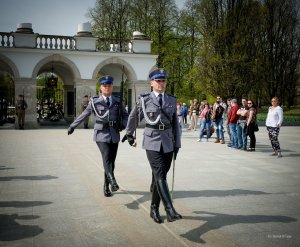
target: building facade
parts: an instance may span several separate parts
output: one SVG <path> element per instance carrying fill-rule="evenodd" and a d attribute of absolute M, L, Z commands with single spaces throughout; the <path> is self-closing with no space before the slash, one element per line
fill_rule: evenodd
<path fill-rule="evenodd" d="M 92 96 L 96 95 L 96 85 L 99 77 L 108 74 L 114 76 L 114 93 L 118 93 L 120 89 L 121 80 L 125 81 L 128 107 L 130 109 L 135 102 L 137 95 L 145 92 L 149 92 L 150 86 L 147 76 L 156 64 L 157 55 L 151 55 L 151 41 L 145 38 L 143 34 L 139 32 L 134 32 L 131 40 L 110 40 L 93 37 L 90 31 L 91 27 L 89 23 L 85 23 L 78 25 L 78 33 L 73 36 L 41 35 L 33 32 L 31 23 L 21 23 L 15 32 L 8 33 L 0 32 L 0 71 L 9 73 L 12 77 L 14 82 L 14 95 L 24 94 L 25 99 L 28 105 L 25 123 L 26 128 L 37 128 L 38 124 L 36 120 L 37 90 L 37 77 L 43 73 L 52 72 L 59 76 L 63 83 L 63 106 L 64 116 L 67 121 L 72 121 L 81 111 L 80 105 L 84 95 Z"/>

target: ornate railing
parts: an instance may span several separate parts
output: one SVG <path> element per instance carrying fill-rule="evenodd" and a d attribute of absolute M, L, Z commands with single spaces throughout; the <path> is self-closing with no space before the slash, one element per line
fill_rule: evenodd
<path fill-rule="evenodd" d="M 76 39 L 72 36 L 66 36 L 46 35 L 42 35 L 38 34 L 36 38 L 36 47 L 34 48 L 41 49 L 66 50 L 76 50 Z M 96 47 L 96 51 L 105 52 L 132 52 L 132 45 L 130 40 L 113 39 L 103 38 L 97 38 Z M 9 33 L 5 32 L 0 32 L 0 47 L 14 47 L 14 33 L 12 32 Z"/>
<path fill-rule="evenodd" d="M 132 52 L 132 48 L 131 41 L 129 40 L 114 39 L 102 38 L 98 38 L 97 41 L 97 51 L 101 51 L 118 52 Z"/>
<path fill-rule="evenodd" d="M 14 38 L 12 34 L 13 33 L 1 32 L 0 33 L 0 47 L 14 47 Z"/>
<path fill-rule="evenodd" d="M 42 49 L 69 50 L 75 50 L 76 44 L 74 37 L 70 36 L 65 36 L 47 35 L 38 35 L 36 39 L 36 48 Z"/>

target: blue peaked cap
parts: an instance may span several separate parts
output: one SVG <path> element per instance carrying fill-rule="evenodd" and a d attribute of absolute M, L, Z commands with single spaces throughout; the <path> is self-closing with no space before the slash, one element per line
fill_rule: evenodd
<path fill-rule="evenodd" d="M 150 72 L 149 77 L 152 80 L 160 79 L 165 80 L 167 79 L 167 71 L 163 68 L 158 68 L 154 69 L 154 70 Z"/>
<path fill-rule="evenodd" d="M 101 84 L 113 84 L 113 80 L 114 80 L 112 76 L 107 75 L 102 77 L 97 81 Z"/>

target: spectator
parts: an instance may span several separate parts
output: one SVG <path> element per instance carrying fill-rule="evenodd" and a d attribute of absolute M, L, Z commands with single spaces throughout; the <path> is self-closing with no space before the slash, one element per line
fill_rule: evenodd
<path fill-rule="evenodd" d="M 207 142 L 210 137 L 211 118 L 211 110 L 207 102 L 206 104 L 205 102 L 204 107 L 204 108 L 201 113 L 200 118 L 201 122 L 200 123 L 200 135 L 198 141 L 198 142 L 202 142 L 201 141 L 204 135 L 204 130 L 206 127 L 206 134 Z"/>
<path fill-rule="evenodd" d="M 230 111 L 228 115 L 228 123 L 231 135 L 231 144 L 228 144 L 228 147 L 237 148 L 237 136 L 236 129 L 237 121 L 239 116 L 236 114 L 239 108 L 237 104 L 237 100 L 236 99 L 232 99 L 231 102 L 231 107 Z"/>
<path fill-rule="evenodd" d="M 225 112 L 224 113 L 225 124 L 227 133 L 229 137 L 230 143 L 231 141 L 231 135 L 228 122 L 228 115 L 231 109 L 231 99 L 227 99 L 227 108 Z"/>
<path fill-rule="evenodd" d="M 199 113 L 199 107 L 198 100 L 196 99 L 194 99 L 191 107 L 191 123 L 188 129 L 189 130 L 194 129 L 196 131 L 198 119 Z"/>
<path fill-rule="evenodd" d="M 249 108 L 247 116 L 247 134 L 249 135 L 250 141 L 250 145 L 247 151 L 251 151 L 249 152 L 255 151 L 256 142 L 255 131 L 256 120 L 257 110 L 256 106 L 253 101 L 254 100 L 248 100 L 247 104 Z"/>
<path fill-rule="evenodd" d="M 247 149 L 247 133 L 243 130 L 246 128 L 247 118 L 248 109 L 247 104 L 247 100 L 246 98 L 242 98 L 242 104 L 240 108 L 237 112 L 237 113 L 239 116 L 238 122 L 237 125 L 237 133 L 238 149 L 248 150 Z"/>
<path fill-rule="evenodd" d="M 181 104 L 179 101 L 177 104 L 177 112 L 178 120 L 180 128 L 180 133 L 182 131 L 182 127 L 183 123 L 182 124 L 183 121 L 181 109 Z"/>
<path fill-rule="evenodd" d="M 223 102 L 222 97 L 218 96 L 217 95 L 217 100 L 221 101 L 220 102 L 220 104 L 224 109 L 222 117 L 221 127 L 223 132 L 223 137 L 224 135 L 224 121 L 227 108 L 227 106 L 225 102 Z M 225 144 L 225 140 L 224 143 L 222 143 L 222 141 L 221 140 L 221 144 L 224 144 Z"/>
<path fill-rule="evenodd" d="M 186 103 L 183 103 L 181 108 L 181 112 L 184 125 L 185 124 L 187 124 L 187 119 L 188 109 Z"/>
<path fill-rule="evenodd" d="M 278 139 L 279 132 L 283 121 L 283 109 L 278 105 L 279 101 L 278 97 L 274 97 L 271 101 L 272 106 L 270 106 L 268 112 L 266 121 L 266 125 L 269 137 L 272 147 L 274 151 L 275 152 L 270 155 L 279 157 L 280 159 L 282 156 L 280 146 Z"/>
<path fill-rule="evenodd" d="M 213 110 L 212 119 L 216 133 L 216 139 L 215 143 L 218 143 L 225 144 L 224 136 L 223 121 L 223 114 L 225 109 L 220 105 L 220 97 L 217 97 L 217 100 L 213 106 Z"/>

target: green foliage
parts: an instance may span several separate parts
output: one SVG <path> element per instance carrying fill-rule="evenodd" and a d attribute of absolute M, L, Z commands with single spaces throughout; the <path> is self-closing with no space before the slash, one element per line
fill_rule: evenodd
<path fill-rule="evenodd" d="M 11 77 L 9 73 L 0 73 L 0 100 L 4 99 L 8 102 L 12 104 L 14 103 L 14 83 L 12 78 Z"/>
<path fill-rule="evenodd" d="M 259 106 L 269 102 L 270 98 L 276 95 L 280 97 L 282 101 L 290 105 L 296 93 L 295 87 L 297 79 L 296 69 L 299 61 L 300 47 L 299 16 L 299 3 L 295 0 L 264 0 L 260 1 L 252 0 L 243 1 L 227 0 L 186 0 L 184 8 L 180 10 L 176 9 L 175 0 L 121 0 L 117 1 L 103 0 L 97 0 L 95 8 L 90 10 L 90 15 L 92 19 L 94 35 L 102 37 L 130 39 L 133 31 L 140 31 L 153 41 L 152 46 L 152 52 L 158 55 L 157 66 L 165 67 L 169 73 L 169 81 L 174 83 L 176 96 L 183 101 L 196 97 L 200 100 L 219 94 L 224 98 L 232 97 L 239 98 L 243 96 L 254 99 Z M 171 88 L 169 83 L 167 90 L 171 92 Z"/>

